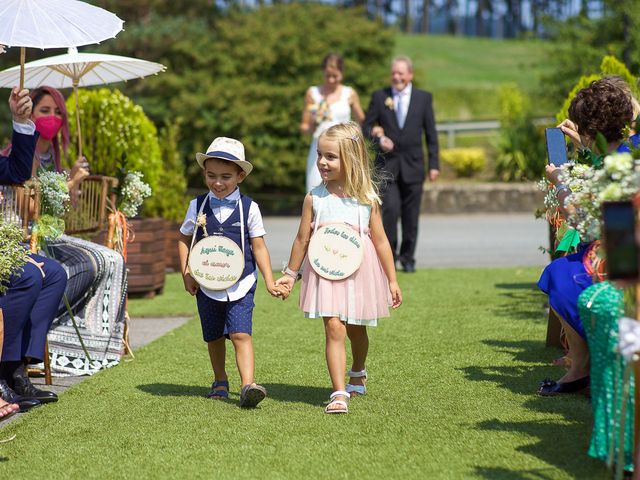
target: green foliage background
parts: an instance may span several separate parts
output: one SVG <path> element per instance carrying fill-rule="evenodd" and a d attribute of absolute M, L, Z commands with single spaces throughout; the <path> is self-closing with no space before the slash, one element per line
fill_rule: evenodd
<path fill-rule="evenodd" d="M 79 95 L 80 114 L 83 137 L 83 154 L 88 158 L 93 173 L 117 177 L 122 169 L 129 171 L 141 171 L 144 175 L 144 179 L 152 188 L 152 196 L 144 203 L 143 214 L 149 217 L 159 216 L 172 220 L 179 220 L 184 212 L 180 211 L 185 190 L 184 170 L 178 156 L 176 148 L 177 128 L 168 124 L 161 132 L 161 142 L 159 142 L 158 132 L 154 124 L 145 114 L 142 108 L 119 91 L 103 88 L 91 90 L 80 90 Z M 75 122 L 70 122 L 71 142 L 68 159 L 77 158 L 77 128 Z M 70 96 L 66 102 L 70 118 L 75 118 L 76 108 L 74 96 Z"/>
<path fill-rule="evenodd" d="M 571 102 L 579 90 L 588 86 L 594 81 L 609 75 L 616 75 L 622 77 L 629 85 L 637 99 L 639 93 L 636 76 L 632 75 L 626 66 L 614 56 L 605 56 L 600 63 L 599 73 L 589 73 L 582 76 L 573 87 L 568 95 L 565 99 L 562 107 L 555 117 L 559 123 L 568 117 L 568 109 Z"/>
<path fill-rule="evenodd" d="M 549 36 L 547 62 L 551 71 L 542 77 L 541 86 L 543 91 L 553 102 L 558 103 L 563 100 L 579 78 L 597 71 L 603 55 L 613 55 L 622 60 L 632 72 L 639 72 L 640 66 L 640 0 L 605 0 L 604 14 L 591 19 L 582 14 L 565 20 L 548 21 L 547 26 Z"/>
<path fill-rule="evenodd" d="M 369 20 L 357 9 L 342 10 L 332 6 L 309 4 L 273 5 L 250 12 L 232 11 L 223 14 L 215 9 L 209 1 L 178 2 L 174 5 L 150 0 L 139 2 L 102 1 L 98 3 L 127 19 L 126 30 L 102 46 L 103 51 L 152 59 L 168 66 L 167 72 L 152 78 L 127 84 L 123 91 L 143 106 L 146 113 L 159 125 L 167 121 L 180 126 L 180 153 L 186 161 L 191 185 L 200 186 L 199 169 L 194 159 L 195 152 L 204 151 L 215 136 L 229 136 L 241 139 L 245 144 L 247 157 L 257 168 L 245 183 L 249 191 L 302 190 L 309 139 L 299 135 L 298 129 L 306 88 L 322 81 L 321 60 L 327 52 L 336 51 L 345 57 L 345 83 L 356 88 L 365 104 L 370 93 L 384 84 L 388 74 L 388 63 L 393 51 L 394 37 L 392 32 Z"/>
<path fill-rule="evenodd" d="M 495 166 L 497 177 L 502 180 L 509 181 L 536 180 L 543 174 L 546 161 L 545 142 L 543 127 L 535 125 L 533 121 L 533 113 L 530 101 L 516 85 L 505 85 L 500 89 L 499 98 L 501 112 L 500 117 L 500 135 L 497 143 L 498 153 Z"/>

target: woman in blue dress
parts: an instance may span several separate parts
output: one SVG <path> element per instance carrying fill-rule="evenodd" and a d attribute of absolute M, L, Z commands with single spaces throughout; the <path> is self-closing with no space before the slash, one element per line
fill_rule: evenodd
<path fill-rule="evenodd" d="M 568 371 L 557 381 L 545 380 L 539 385 L 538 394 L 545 396 L 581 392 L 589 388 L 589 352 L 583 327 L 579 317 L 577 303 L 579 294 L 592 284 L 591 276 L 585 265 L 590 252 L 589 245 L 579 245 L 576 253 L 556 259 L 547 266 L 539 279 L 538 287 L 549 296 L 549 306 L 559 317 L 563 327 L 568 345 Z M 593 82 L 587 87 L 579 91 L 573 99 L 569 108 L 569 119 L 564 120 L 559 126 L 575 145 L 578 149 L 591 148 L 598 132 L 604 136 L 608 144 L 608 152 L 630 151 L 624 143 L 624 129 L 630 125 L 638 112 L 634 112 L 630 91 L 620 86 L 618 78 L 607 77 Z M 560 169 L 548 164 L 545 172 L 549 181 L 554 185 L 563 216 L 567 219 L 567 210 L 573 207 L 564 203 L 571 192 L 560 180 Z"/>

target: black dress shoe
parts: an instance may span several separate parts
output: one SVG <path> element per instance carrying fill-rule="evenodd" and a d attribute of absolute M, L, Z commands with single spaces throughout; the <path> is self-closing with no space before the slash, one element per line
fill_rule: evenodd
<path fill-rule="evenodd" d="M 543 380 L 540 384 L 538 389 L 537 394 L 543 396 L 553 396 L 565 394 L 571 394 L 582 393 L 590 387 L 590 379 L 589 375 L 584 377 L 570 382 L 558 382 L 548 379 Z"/>
<path fill-rule="evenodd" d="M 402 262 L 402 270 L 407 273 L 414 273 L 416 272 L 415 263 L 411 262 L 407 262 L 407 263 Z"/>
<path fill-rule="evenodd" d="M 29 410 L 34 407 L 41 405 L 40 401 L 34 398 L 26 398 L 19 395 L 9 387 L 5 380 L 0 379 L 0 398 L 9 403 L 15 403 L 19 405 L 21 412 L 25 412 Z"/>
<path fill-rule="evenodd" d="M 39 389 L 34 386 L 27 377 L 15 377 L 13 389 L 17 394 L 25 398 L 30 398 L 35 399 L 43 403 L 58 402 L 58 397 L 54 392 L 42 390 Z"/>

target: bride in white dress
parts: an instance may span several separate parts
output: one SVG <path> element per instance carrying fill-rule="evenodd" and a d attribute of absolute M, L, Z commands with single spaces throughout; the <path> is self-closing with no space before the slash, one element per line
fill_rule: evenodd
<path fill-rule="evenodd" d="M 317 139 L 323 131 L 333 125 L 350 121 L 353 115 L 355 121 L 362 125 L 364 114 L 357 92 L 351 87 L 342 85 L 343 71 L 343 60 L 341 56 L 331 52 L 323 60 L 324 83 L 320 86 L 313 86 L 308 89 L 305 96 L 305 106 L 300 127 L 301 131 L 306 134 L 312 133 L 313 135 L 307 160 L 306 175 L 306 191 L 308 192 L 322 181 L 316 165 L 317 155 Z"/>

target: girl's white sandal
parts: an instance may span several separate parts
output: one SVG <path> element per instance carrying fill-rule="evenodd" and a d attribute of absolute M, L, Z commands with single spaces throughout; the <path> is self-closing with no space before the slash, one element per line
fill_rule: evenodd
<path fill-rule="evenodd" d="M 330 396 L 330 401 L 327 405 L 324 410 L 326 414 L 337 414 L 348 413 L 348 403 L 344 400 L 335 399 L 337 398 L 335 397 L 342 396 L 350 399 L 350 394 L 345 391 L 334 391 Z M 339 406 L 336 408 L 329 408 L 329 407 L 337 405 Z"/>
<path fill-rule="evenodd" d="M 347 374 L 351 378 L 364 378 L 363 385 L 356 385 L 348 383 L 346 386 L 346 390 L 349 394 L 362 395 L 366 394 L 366 381 L 368 376 L 366 369 L 360 370 L 362 371 L 357 371 L 349 370 Z"/>

